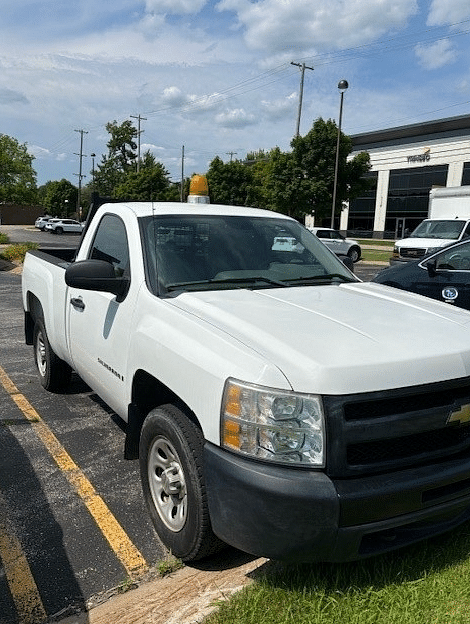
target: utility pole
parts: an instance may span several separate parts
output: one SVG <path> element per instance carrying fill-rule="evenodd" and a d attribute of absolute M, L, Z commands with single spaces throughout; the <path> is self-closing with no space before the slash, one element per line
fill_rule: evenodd
<path fill-rule="evenodd" d="M 80 134 L 80 152 L 74 154 L 79 156 L 79 173 L 73 175 L 77 175 L 79 180 L 78 187 L 77 206 L 77 210 L 78 220 L 81 221 L 81 194 L 82 178 L 87 176 L 82 174 L 82 161 L 84 156 L 83 151 L 83 135 L 89 133 L 82 129 L 78 130 L 74 130 Z"/>
<path fill-rule="evenodd" d="M 232 162 L 232 160 L 233 156 L 237 154 L 237 152 L 230 151 L 232 152 L 226 152 L 227 155 L 230 155 L 230 162 Z"/>
<path fill-rule="evenodd" d="M 181 173 L 181 179 L 180 198 L 181 204 L 184 200 L 184 144 L 182 147 Z"/>
<path fill-rule="evenodd" d="M 314 70 L 314 68 L 306 66 L 305 63 L 299 63 L 291 62 L 291 65 L 298 66 L 301 70 L 301 75 L 300 88 L 299 99 L 298 112 L 297 121 L 296 132 L 295 136 L 298 137 L 300 132 L 300 122 L 302 105 L 304 80 L 305 69 Z"/>
<path fill-rule="evenodd" d="M 141 137 L 141 133 L 145 131 L 141 130 L 141 120 L 142 120 L 146 121 L 147 119 L 142 117 L 141 117 L 140 113 L 138 116 L 129 115 L 132 118 L 138 119 L 138 152 L 137 169 L 137 173 L 139 173 L 140 169 L 140 159 Z"/>

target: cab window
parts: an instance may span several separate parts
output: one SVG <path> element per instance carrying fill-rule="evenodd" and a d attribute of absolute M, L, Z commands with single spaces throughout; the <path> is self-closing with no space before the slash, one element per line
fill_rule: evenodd
<path fill-rule="evenodd" d="M 116 277 L 130 276 L 129 249 L 126 231 L 124 224 L 120 218 L 114 215 L 105 215 L 99 223 L 89 255 L 89 259 L 97 259 L 106 261 L 112 264 L 115 271 Z"/>

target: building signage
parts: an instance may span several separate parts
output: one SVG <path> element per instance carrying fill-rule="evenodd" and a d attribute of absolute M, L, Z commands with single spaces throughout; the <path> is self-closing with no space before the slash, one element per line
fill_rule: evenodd
<path fill-rule="evenodd" d="M 431 157 L 430 154 L 430 148 L 426 148 L 422 154 L 412 155 L 407 157 L 407 159 L 408 163 L 423 162 L 429 161 Z"/>

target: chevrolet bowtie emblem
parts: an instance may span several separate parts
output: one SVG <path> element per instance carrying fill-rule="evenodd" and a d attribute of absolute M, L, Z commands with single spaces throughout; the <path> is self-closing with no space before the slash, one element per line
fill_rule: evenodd
<path fill-rule="evenodd" d="M 457 411 L 452 411 L 447 421 L 447 425 L 452 422 L 456 422 L 465 423 L 470 422 L 470 404 L 460 406 L 462 407 Z"/>

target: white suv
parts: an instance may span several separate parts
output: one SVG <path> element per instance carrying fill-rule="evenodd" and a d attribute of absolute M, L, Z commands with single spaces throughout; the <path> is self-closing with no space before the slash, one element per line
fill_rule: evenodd
<path fill-rule="evenodd" d="M 71 219 L 52 219 L 46 224 L 45 228 L 46 230 L 57 234 L 61 234 L 65 232 L 72 233 L 81 233 L 85 225 L 78 221 Z"/>
<path fill-rule="evenodd" d="M 355 240 L 344 237 L 339 231 L 329 228 L 312 227 L 308 229 L 313 233 L 333 252 L 338 255 L 347 255 L 354 262 L 361 260 L 361 247 Z"/>

